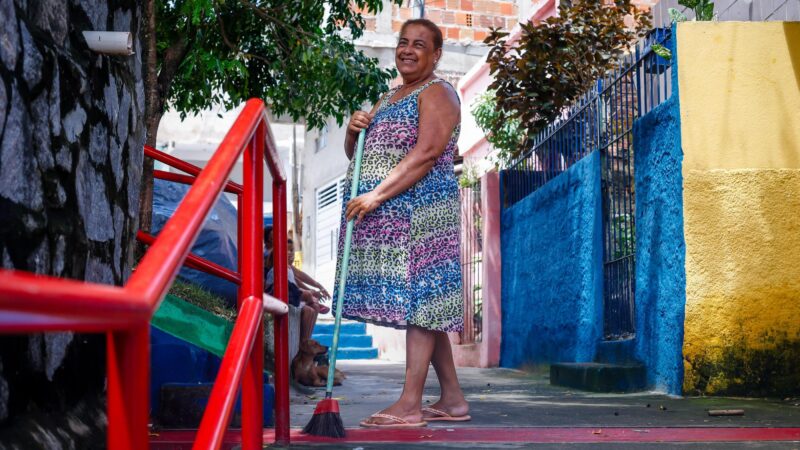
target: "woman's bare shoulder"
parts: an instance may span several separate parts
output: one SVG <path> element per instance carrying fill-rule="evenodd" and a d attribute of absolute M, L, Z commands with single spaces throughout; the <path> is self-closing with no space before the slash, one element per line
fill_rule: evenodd
<path fill-rule="evenodd" d="M 444 108 L 451 107 L 456 110 L 460 110 L 460 101 L 455 89 L 451 84 L 445 81 L 443 81 L 434 83 L 422 91 L 419 96 L 420 103 L 429 102 L 434 104 L 439 108 Z"/>

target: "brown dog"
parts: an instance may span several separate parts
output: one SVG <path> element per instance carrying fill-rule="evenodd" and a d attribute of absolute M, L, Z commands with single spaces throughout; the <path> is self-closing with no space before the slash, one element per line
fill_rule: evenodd
<path fill-rule="evenodd" d="M 327 352 L 327 347 L 322 345 L 314 339 L 309 339 L 300 344 L 299 350 L 292 362 L 291 369 L 293 377 L 297 382 L 306 386 L 322 387 L 326 385 L 328 369 L 328 365 L 317 365 L 314 358 Z M 339 386 L 346 377 L 344 373 L 336 369 L 334 377 L 334 385 Z"/>

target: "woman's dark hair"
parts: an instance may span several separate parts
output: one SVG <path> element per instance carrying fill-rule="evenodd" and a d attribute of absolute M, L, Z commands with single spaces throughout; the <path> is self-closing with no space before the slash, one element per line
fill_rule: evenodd
<path fill-rule="evenodd" d="M 441 31 L 439 27 L 433 22 L 427 19 L 421 18 L 416 19 L 412 19 L 405 22 L 402 26 L 400 32 L 400 36 L 404 32 L 407 27 L 413 25 L 418 25 L 423 26 L 433 33 L 434 50 L 442 48 L 443 44 L 443 36 Z"/>

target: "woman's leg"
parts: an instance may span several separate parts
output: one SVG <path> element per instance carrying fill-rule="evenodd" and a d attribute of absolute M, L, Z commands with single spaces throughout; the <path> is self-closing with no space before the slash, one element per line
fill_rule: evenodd
<path fill-rule="evenodd" d="M 422 396 L 430 362 L 434 351 L 436 337 L 433 331 L 414 326 L 409 326 L 406 332 L 406 371 L 404 388 L 399 400 L 381 412 L 402 418 L 412 423 L 417 423 L 422 419 L 421 404 Z M 397 423 L 383 418 L 369 418 L 368 422 L 385 424 Z"/>
<path fill-rule="evenodd" d="M 435 345 L 432 357 L 432 361 L 441 389 L 440 399 L 434 404 L 431 407 L 449 414 L 453 416 L 462 416 L 468 414 L 469 408 L 459 384 L 452 354 L 451 344 L 446 332 L 435 332 Z"/>

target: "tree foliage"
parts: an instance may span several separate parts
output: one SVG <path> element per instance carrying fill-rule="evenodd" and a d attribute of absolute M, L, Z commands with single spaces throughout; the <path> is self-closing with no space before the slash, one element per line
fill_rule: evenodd
<path fill-rule="evenodd" d="M 635 7 L 630 0 L 615 0 L 611 2 L 591 0 L 577 0 L 570 4 L 562 4 L 558 16 L 549 18 L 539 24 L 527 23 L 521 25 L 522 34 L 518 42 L 508 44 L 508 33 L 495 30 L 484 41 L 491 46 L 487 60 L 494 80 L 489 89 L 496 91 L 496 104 L 504 113 L 498 114 L 491 128 L 495 134 L 500 133 L 510 119 L 518 119 L 527 136 L 532 137 L 546 126 L 583 93 L 592 87 L 593 83 L 615 66 L 627 48 L 650 29 L 650 19 L 646 12 Z M 625 26 L 626 17 L 632 20 L 633 27 Z M 519 154 L 519 149 L 508 156 Z"/>
<path fill-rule="evenodd" d="M 487 140 L 495 150 L 495 166 L 503 166 L 503 162 L 510 160 L 524 142 L 525 135 L 519 119 L 511 117 L 503 110 L 497 107 L 496 92 L 489 90 L 478 97 L 473 104 L 471 112 L 477 124 L 486 135 Z M 495 127 L 495 123 L 500 125 Z"/>
<path fill-rule="evenodd" d="M 144 0 L 144 46 L 147 144 L 155 146 L 160 118 L 169 107 L 184 115 L 220 105 L 230 109 L 253 97 L 262 98 L 276 117 L 286 115 L 297 121 L 302 118 L 310 128 L 321 128 L 329 117 L 334 117 L 341 126 L 344 118 L 367 102 L 375 102 L 395 75 L 394 69 L 381 69 L 376 58 L 367 57 L 354 46 L 352 39 L 362 36 L 365 22 L 360 11 L 379 12 L 384 4 L 381 0 Z M 152 219 L 153 161 L 145 157 L 140 195 L 140 229 L 149 231 Z"/>
<path fill-rule="evenodd" d="M 164 100 L 160 109 L 172 108 L 183 113 L 192 113 L 220 104 L 230 109 L 252 96 L 264 99 L 276 115 L 286 114 L 296 120 L 303 118 L 310 127 L 321 127 L 327 118 L 333 116 L 341 123 L 344 117 L 367 101 L 374 101 L 385 89 L 395 72 L 379 68 L 377 59 L 367 57 L 355 48 L 347 33 L 354 38 L 361 36 L 365 22 L 358 10 L 379 11 L 383 3 L 378 0 L 328 0 L 176 0 L 156 2 L 156 32 L 160 96 Z"/>
<path fill-rule="evenodd" d="M 714 19 L 714 2 L 711 0 L 679 0 L 678 3 L 691 9 L 695 12 L 696 20 L 699 21 L 710 21 Z"/>

